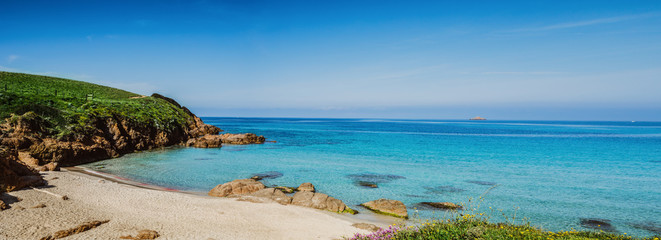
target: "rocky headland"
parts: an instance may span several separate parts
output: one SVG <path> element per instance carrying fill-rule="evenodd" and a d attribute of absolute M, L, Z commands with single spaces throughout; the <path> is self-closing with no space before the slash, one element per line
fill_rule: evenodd
<path fill-rule="evenodd" d="M 223 144 L 240 144 L 263 143 L 266 138 L 252 134 L 219 134 L 222 130 L 218 127 L 206 124 L 189 110 L 172 99 L 159 94 L 148 96 L 142 96 L 121 90 L 78 81 L 16 73 L 0 72 L 3 85 L 7 86 L 0 96 L 0 152 L 0 192 L 14 190 L 29 186 L 35 186 L 43 183 L 38 171 L 56 170 L 60 167 L 70 166 L 118 157 L 127 153 L 177 145 L 197 147 L 219 147 Z M 85 93 L 84 99 L 76 97 L 81 93 Z M 28 88 L 37 89 L 33 91 L 24 91 Z"/>

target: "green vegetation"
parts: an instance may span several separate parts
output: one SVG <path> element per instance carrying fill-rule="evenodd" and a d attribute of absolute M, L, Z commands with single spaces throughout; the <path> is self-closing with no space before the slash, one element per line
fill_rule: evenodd
<path fill-rule="evenodd" d="M 640 238 L 632 237 L 625 234 L 619 234 L 600 232 L 580 231 L 570 230 L 572 231 L 555 232 L 545 231 L 526 224 L 522 225 L 499 223 L 490 223 L 486 220 L 472 215 L 464 215 L 458 218 L 447 220 L 436 220 L 424 222 L 418 226 L 411 226 L 405 227 L 391 226 L 388 228 L 382 229 L 374 233 L 365 235 L 357 234 L 349 239 L 356 240 L 384 240 L 388 239 L 397 240 L 412 240 L 416 239 L 433 240 L 476 239 L 491 240 L 514 239 L 539 240 L 557 239 L 562 240 L 623 240 L 640 239 L 659 240 L 659 237 Z"/>
<path fill-rule="evenodd" d="M 159 98 L 141 96 L 137 94 L 109 87 L 73 80 L 19 73 L 0 72 L 0 120 L 8 118 L 13 114 L 20 115 L 30 112 L 34 112 L 44 120 L 48 132 L 53 135 L 63 140 L 72 139 L 93 131 L 98 120 L 113 118 L 120 121 L 127 120 L 132 126 L 143 127 L 153 127 L 159 130 L 169 131 L 186 124 L 190 117 L 184 110 Z"/>

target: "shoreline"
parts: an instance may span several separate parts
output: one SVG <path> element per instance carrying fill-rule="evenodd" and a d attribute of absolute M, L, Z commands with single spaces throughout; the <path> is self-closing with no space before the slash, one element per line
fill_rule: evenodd
<path fill-rule="evenodd" d="M 112 174 L 98 171 L 86 167 L 78 166 L 70 167 L 63 168 L 70 171 L 76 172 L 99 178 L 134 187 L 159 191 L 172 192 L 194 195 L 195 196 L 209 197 L 206 192 L 198 191 L 189 191 L 166 187 L 137 181 Z M 362 221 L 374 224 L 380 226 L 387 226 L 396 223 L 400 223 L 403 221 L 410 221 L 399 218 L 375 213 L 361 206 L 357 207 L 364 208 L 357 214 L 346 214 L 321 211 L 332 216 L 344 219 L 350 219 L 354 222 Z M 224 198 L 227 199 L 234 199 L 232 198 Z M 215 196 L 210 198 L 216 198 Z M 355 208 L 356 206 L 351 206 Z"/>
<path fill-rule="evenodd" d="M 41 172 L 42 176 L 48 181 L 49 185 L 38 189 L 24 189 L 0 195 L 11 207 L 0 214 L 0 238 L 15 239 L 38 239 L 62 230 L 71 228 L 90 221 L 110 221 L 93 229 L 69 237 L 69 239 L 117 239 L 122 236 L 135 235 L 140 230 L 147 229 L 156 231 L 162 236 L 158 239 L 339 239 L 351 236 L 355 233 L 369 233 L 350 225 L 364 221 L 384 228 L 386 224 L 303 207 L 289 205 L 285 206 L 275 203 L 255 203 L 239 201 L 233 199 L 212 197 L 174 190 L 174 191 L 143 183 L 136 185 L 123 181 L 114 181 L 113 177 L 94 175 L 86 171 L 64 169 L 60 172 Z M 67 196 L 67 201 L 54 195 Z M 45 193 L 44 190 L 54 194 Z"/>

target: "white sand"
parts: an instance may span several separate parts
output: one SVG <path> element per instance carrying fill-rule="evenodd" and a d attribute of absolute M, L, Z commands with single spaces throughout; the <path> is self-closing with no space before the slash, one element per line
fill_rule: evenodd
<path fill-rule="evenodd" d="M 117 239 L 121 236 L 131 235 L 135 236 L 139 230 L 146 229 L 154 230 L 160 233 L 162 239 L 340 239 L 344 236 L 351 236 L 356 232 L 367 233 L 350 225 L 356 222 L 366 222 L 337 214 L 318 210 L 289 205 L 285 206 L 274 203 L 259 203 L 243 202 L 225 198 L 218 198 L 140 188 L 110 181 L 77 172 L 64 171 L 44 173 L 44 177 L 52 187 L 42 189 L 56 194 L 69 196 L 69 200 L 62 200 L 51 194 L 28 189 L 4 194 L 5 199 L 11 196 L 22 198 L 20 202 L 10 203 L 11 208 L 0 212 L 0 239 L 38 239 L 58 231 L 75 227 L 88 221 L 101 220 L 110 220 L 110 222 L 85 232 L 68 237 L 65 239 Z M 30 208 L 41 203 L 45 204 L 46 208 Z"/>

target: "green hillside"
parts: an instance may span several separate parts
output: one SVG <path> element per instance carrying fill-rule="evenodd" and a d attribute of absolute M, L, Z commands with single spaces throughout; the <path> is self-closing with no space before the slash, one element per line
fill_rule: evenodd
<path fill-rule="evenodd" d="M 182 109 L 161 98 L 146 97 L 119 89 L 73 80 L 44 76 L 0 71 L 0 121 L 9 118 L 14 114 L 19 115 L 29 112 L 34 112 L 45 120 L 50 134 L 62 140 L 72 139 L 81 134 L 86 134 L 94 130 L 94 125 L 96 120 L 112 117 L 122 120 L 126 120 L 135 126 L 153 127 L 160 130 L 170 131 L 176 127 L 185 125 L 191 116 Z"/>

